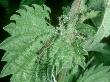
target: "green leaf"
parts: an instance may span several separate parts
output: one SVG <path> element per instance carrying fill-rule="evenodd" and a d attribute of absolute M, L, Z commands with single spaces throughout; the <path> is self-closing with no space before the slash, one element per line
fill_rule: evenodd
<path fill-rule="evenodd" d="M 47 12 L 51 11 L 45 6 L 32 5 L 32 7 L 24 6 L 23 9 L 19 9 L 16 14 L 11 17 L 11 20 L 14 20 L 14 22 L 12 22 L 3 29 L 8 32 L 11 36 L 1 43 L 0 48 L 6 50 L 6 52 L 2 59 L 2 61 L 7 61 L 7 63 L 4 67 L 1 73 L 1 77 L 3 77 L 12 74 L 11 82 L 46 82 L 56 80 L 54 79 L 58 80 L 60 79 L 57 79 L 58 74 L 60 77 L 60 72 L 63 72 L 63 74 L 67 74 L 70 77 L 68 72 L 69 72 L 70 68 L 71 70 L 75 67 L 81 66 L 84 70 L 85 68 L 85 59 L 84 55 L 85 55 L 89 54 L 83 49 L 82 45 L 81 45 L 84 40 L 81 37 L 76 31 L 75 28 L 67 28 L 66 30 L 64 25 L 60 25 L 60 27 L 56 29 L 47 22 L 46 19 L 49 19 L 49 13 Z M 72 74 L 73 75 L 77 72 L 73 71 Z M 63 70 L 65 69 L 68 71 L 64 71 Z"/>
<path fill-rule="evenodd" d="M 103 12 L 97 13 L 99 14 L 95 17 L 91 19 L 91 20 L 96 28 L 98 29 L 100 26 L 102 22 L 104 14 L 104 10 Z"/>
<path fill-rule="evenodd" d="M 110 82 L 110 70 L 109 72 L 110 68 L 109 66 L 98 65 L 100 66 L 94 66 L 89 69 L 87 69 L 83 75 L 81 75 L 77 82 Z"/>
<path fill-rule="evenodd" d="M 87 24 L 82 23 L 78 23 L 77 26 L 77 28 L 76 28 L 79 33 L 87 40 L 92 38 L 96 32 L 95 28 L 94 27 Z"/>
<path fill-rule="evenodd" d="M 92 10 L 89 12 L 87 12 L 82 15 L 81 20 L 84 21 L 88 19 L 92 19 L 98 16 L 100 12 L 101 11 L 96 11 Z"/>
<path fill-rule="evenodd" d="M 87 3 L 88 9 L 88 10 L 92 10 L 99 11 L 102 13 L 96 17 L 91 19 L 93 23 L 96 27 L 99 27 L 102 22 L 103 17 L 105 9 L 105 2 L 107 1 L 103 0 L 88 0 L 88 5 Z"/>
<path fill-rule="evenodd" d="M 8 25 L 4 28 L 7 32 L 11 34 L 11 37 L 7 38 L 4 42 L 1 43 L 0 48 L 6 50 L 6 52 L 2 59 L 2 61 L 7 61 L 7 63 L 4 67 L 2 71 L 0 76 L 3 77 L 8 75 L 13 74 L 12 79 L 11 77 L 11 82 L 39 82 L 38 74 L 37 70 L 39 66 L 36 62 L 37 58 L 37 53 L 40 52 L 41 47 L 43 49 L 43 43 L 45 43 L 49 39 L 53 36 L 55 32 L 53 27 L 49 25 L 49 27 L 45 19 L 46 17 L 47 19 L 49 18 L 49 14 L 48 13 L 49 10 L 45 5 L 44 8 L 37 5 L 33 5 L 33 7 L 24 6 L 24 9 L 21 9 L 17 11 L 20 15 L 18 15 L 16 14 L 11 17 L 11 20 L 15 20 L 15 22 L 13 22 Z"/>
<path fill-rule="evenodd" d="M 108 0 L 107 6 L 105 12 L 102 23 L 95 37 L 95 42 L 97 40 L 97 42 L 102 40 L 101 39 L 105 38 L 103 37 L 108 37 L 110 35 L 109 30 L 110 32 L 110 22 L 109 24 L 110 18 L 110 14 L 109 16 L 110 10 L 109 6 L 110 4 L 110 0 Z M 97 38 L 97 39 L 96 39 L 96 38 Z"/>
<path fill-rule="evenodd" d="M 110 4 L 110 0 L 108 0 L 107 5 L 103 19 L 103 20 L 96 34 L 95 34 L 94 38 L 90 44 L 88 44 L 90 42 L 86 43 L 86 48 L 86 49 L 89 48 L 87 49 L 92 50 L 96 49 L 96 48 L 99 43 L 100 48 L 101 46 L 102 45 L 104 45 L 99 42 L 105 37 L 108 37 L 110 34 L 110 22 L 109 24 L 110 18 L 110 14 L 109 16 L 110 10 L 109 6 Z M 90 46 L 88 47 L 87 48 L 88 45 Z M 102 47 L 103 47 L 104 46 L 102 46 Z"/>
<path fill-rule="evenodd" d="M 104 2 L 105 4 L 105 0 L 88 0 L 88 4 L 86 5 L 88 5 L 88 9 L 99 10 L 97 11 L 101 10 L 104 10 L 105 6 Z"/>

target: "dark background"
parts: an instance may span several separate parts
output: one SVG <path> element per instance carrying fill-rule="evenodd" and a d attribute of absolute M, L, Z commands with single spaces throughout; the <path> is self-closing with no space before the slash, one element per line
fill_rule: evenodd
<path fill-rule="evenodd" d="M 19 7 L 19 2 L 21 1 L 17 0 L 10 0 L 10 8 L 14 8 L 11 10 L 13 10 L 10 14 L 7 12 L 5 8 L 1 5 L 0 6 L 0 43 L 8 37 L 10 36 L 7 32 L 3 30 L 3 27 L 7 25 L 8 23 L 9 25 L 10 20 L 9 19 L 12 14 L 19 8 L 18 5 Z M 9 82 L 10 80 L 11 75 L 7 76 L 3 78 L 0 78 L 0 82 Z M 6 63 L 7 62 L 2 62 L 0 61 L 0 73 L 1 71 Z M 4 50 L 0 50 L 0 59 L 1 61 L 1 59 L 3 56 L 5 52 Z"/>

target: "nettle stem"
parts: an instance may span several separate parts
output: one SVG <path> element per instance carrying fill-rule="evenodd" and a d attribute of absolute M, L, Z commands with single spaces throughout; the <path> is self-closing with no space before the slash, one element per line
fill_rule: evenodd
<path fill-rule="evenodd" d="M 69 14 L 70 19 L 72 19 L 72 20 L 75 18 L 76 14 L 78 14 L 80 12 L 80 3 L 81 3 L 81 0 L 74 0 L 71 6 L 71 8 Z M 73 18 L 73 19 L 72 18 Z"/>
<path fill-rule="evenodd" d="M 80 8 L 81 0 L 74 0 L 71 7 L 69 14 L 68 12 L 69 17 L 68 28 L 74 28 L 77 23 L 77 22 L 79 18 L 78 16 L 80 12 Z M 63 70 L 59 73 L 57 82 L 65 82 L 67 71 L 68 69 L 66 67 L 65 69 L 61 69 Z"/>
<path fill-rule="evenodd" d="M 71 8 L 69 14 L 69 20 L 68 27 L 70 28 L 75 26 L 79 18 L 78 16 L 80 12 L 80 8 L 81 0 L 74 0 L 71 6 Z"/>

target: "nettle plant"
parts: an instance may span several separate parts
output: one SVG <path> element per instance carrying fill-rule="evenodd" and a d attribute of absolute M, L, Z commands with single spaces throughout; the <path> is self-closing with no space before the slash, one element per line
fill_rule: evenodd
<path fill-rule="evenodd" d="M 8 24 L 8 25 L 4 27 L 4 30 L 8 32 L 11 36 L 9 37 L 4 41 L 0 44 L 0 49 L 6 50 L 6 51 L 1 61 L 5 61 L 7 62 L 2 71 L 1 72 L 0 77 L 3 77 L 11 74 L 12 76 L 10 80 L 10 82 L 110 82 L 110 66 L 109 68 L 110 62 L 110 46 L 103 39 L 108 37 L 110 34 L 110 0 L 73 0 L 72 4 L 70 3 L 66 0 L 64 0 L 64 4 L 62 8 L 63 12 L 61 16 L 59 18 L 59 23 L 56 27 L 51 24 L 50 13 L 51 15 L 51 9 L 45 5 L 45 4 L 44 0 L 22 0 L 20 6 L 20 7 L 13 16 L 9 19 L 13 21 Z M 31 4 L 33 5 L 29 6 L 27 6 Z"/>

